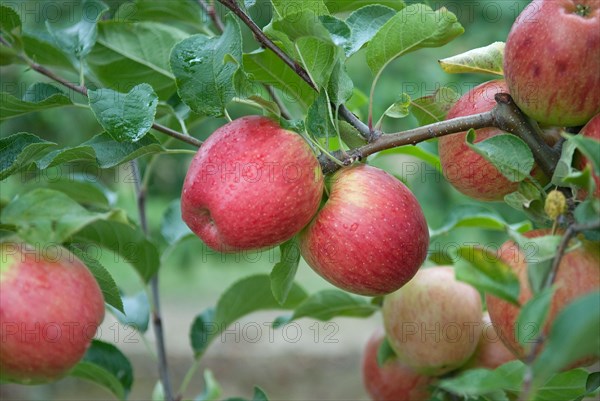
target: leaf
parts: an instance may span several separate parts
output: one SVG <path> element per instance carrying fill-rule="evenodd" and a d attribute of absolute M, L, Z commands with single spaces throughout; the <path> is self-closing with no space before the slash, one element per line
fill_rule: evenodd
<path fill-rule="evenodd" d="M 564 368 L 575 361 L 588 357 L 600 357 L 600 291 L 595 291 L 578 298 L 568 305 L 558 314 L 553 323 L 547 340 L 542 352 L 533 364 L 534 377 L 536 382 L 545 380 L 554 373 Z"/>
<path fill-rule="evenodd" d="M 321 138 L 336 136 L 336 129 L 331 120 L 328 100 L 325 92 L 321 92 L 315 101 L 310 107 L 307 114 L 305 122 L 307 131 L 312 137 Z"/>
<path fill-rule="evenodd" d="M 297 49 L 303 63 L 304 67 L 309 74 L 313 82 L 320 88 L 326 88 L 334 67 L 340 57 L 340 53 L 335 45 L 317 37 L 308 36 L 299 38 L 296 42 Z"/>
<path fill-rule="evenodd" d="M 504 76 L 503 67 L 504 52 L 505 42 L 495 42 L 490 45 L 483 47 L 471 50 L 461 54 L 440 60 L 439 61 L 440 65 L 445 72 L 450 73 L 484 73 Z"/>
<path fill-rule="evenodd" d="M 131 327 L 144 334 L 147 331 L 150 317 L 150 306 L 146 291 L 142 291 L 132 296 L 123 296 L 123 303 L 124 311 L 112 310 L 113 314 L 121 324 Z"/>
<path fill-rule="evenodd" d="M 316 0 L 296 2 L 291 2 L 287 0 L 271 0 L 273 7 L 273 16 L 277 19 L 282 19 L 290 15 L 294 15 L 303 12 L 308 12 L 314 16 L 318 16 L 328 14 L 329 11 L 323 2 L 323 0 Z"/>
<path fill-rule="evenodd" d="M 575 400 L 579 397 L 585 396 L 587 392 L 586 388 L 586 384 L 588 377 L 588 372 L 583 369 L 576 369 L 557 374 L 548 380 L 542 387 L 538 389 L 535 395 L 535 401 Z"/>
<path fill-rule="evenodd" d="M 134 376 L 131 364 L 125 355 L 117 348 L 111 344 L 96 340 L 93 340 L 82 360 L 70 373 L 71 376 L 82 378 L 95 382 L 105 387 L 110 391 L 118 398 L 122 400 L 126 399 L 133 383 Z"/>
<path fill-rule="evenodd" d="M 127 92 L 141 83 L 148 83 L 162 100 L 171 96 L 176 91 L 175 78 L 169 67 L 169 59 L 171 50 L 175 44 L 187 38 L 188 34 L 174 27 L 154 22 L 139 22 L 135 23 L 127 22 L 103 21 L 98 24 L 98 36 L 96 45 L 86 59 L 88 66 L 104 87 L 118 88 L 120 92 Z"/>
<path fill-rule="evenodd" d="M 518 300 L 520 290 L 520 284 L 519 279 L 513 270 L 497 256 L 498 255 L 478 246 L 464 246 L 459 248 L 458 254 L 461 258 L 456 264 L 456 279 L 472 285 L 481 291 L 489 293 L 501 298 L 516 305 L 520 304 Z"/>
<path fill-rule="evenodd" d="M 394 155 L 409 155 L 426 162 L 433 167 L 439 172 L 442 173 L 441 164 L 439 158 L 436 154 L 429 152 L 421 143 L 416 145 L 411 145 L 401 146 L 396 148 L 388 149 L 378 153 L 376 157 L 393 154 Z M 412 174 L 416 172 L 415 170 L 410 170 L 407 168 L 406 175 Z M 431 173 L 433 174 L 433 170 Z"/>
<path fill-rule="evenodd" d="M 131 264 L 145 282 L 149 281 L 159 269 L 160 263 L 159 253 L 155 245 L 149 241 L 141 231 L 137 230 L 126 224 L 114 221 L 103 221 L 101 220 L 87 226 L 78 232 L 74 237 L 73 242 L 76 243 L 94 244 L 109 250 L 121 256 L 126 261 Z"/>
<path fill-rule="evenodd" d="M 175 75 L 179 96 L 193 111 L 202 115 L 217 116 L 223 116 L 226 105 L 235 97 L 234 76 L 242 62 L 241 35 L 239 25 L 234 19 L 229 18 L 222 36 L 211 38 L 204 35 L 194 35 L 178 43 L 173 49 L 170 59 L 171 69 Z"/>
<path fill-rule="evenodd" d="M 389 19 L 396 15 L 396 10 L 389 7 L 378 5 L 368 5 L 355 11 L 347 18 L 346 23 L 350 29 L 351 33 L 350 37 L 344 45 L 344 50 L 347 57 L 349 57 L 357 52 L 366 44 L 370 41 L 373 37 Z"/>
<path fill-rule="evenodd" d="M 349 38 L 351 33 L 348 25 L 344 21 L 330 15 L 324 15 L 319 17 L 319 20 L 321 23 L 327 30 L 330 33 L 332 42 L 337 46 L 343 45 Z"/>
<path fill-rule="evenodd" d="M 59 89 L 50 84 L 38 83 L 29 87 L 21 100 L 5 92 L 0 92 L 0 121 L 6 120 L 30 113 L 52 108 L 67 106 L 72 104 L 71 100 Z"/>
<path fill-rule="evenodd" d="M 595 175 L 600 175 L 600 141 L 594 138 L 588 137 L 581 135 L 565 135 L 568 139 L 568 140 L 573 142 L 579 151 L 583 153 L 586 157 L 592 163 Z"/>
<path fill-rule="evenodd" d="M 179 26 L 178 24 L 185 24 L 191 28 L 196 32 L 205 28 L 206 17 L 199 11 L 198 4 L 192 1 L 180 1 L 176 2 L 148 0 L 136 0 L 133 2 L 127 2 L 121 5 L 115 13 L 113 19 L 119 21 L 133 22 L 148 21 L 160 22 L 166 25 L 173 26 Z"/>
<path fill-rule="evenodd" d="M 116 194 L 103 185 L 97 176 L 91 174 L 87 170 L 85 174 L 71 173 L 70 174 L 46 180 L 34 179 L 27 183 L 27 187 L 32 189 L 41 187 L 57 191 L 62 192 L 78 203 L 85 207 L 92 207 L 104 209 L 109 209 L 113 204 L 116 199 Z"/>
<path fill-rule="evenodd" d="M 433 95 L 423 97 L 413 100 L 411 104 L 410 111 L 416 119 L 420 126 L 424 126 L 445 120 L 447 113 L 460 97 L 453 89 L 446 87 L 438 88 Z"/>
<path fill-rule="evenodd" d="M 589 199 L 579 204 L 576 208 L 574 212 L 574 217 L 578 223 L 583 224 L 590 222 L 598 218 L 600 214 L 600 199 Z M 595 241 L 600 241 L 600 229 L 593 230 L 587 230 L 583 232 L 583 233 L 588 240 Z"/>
<path fill-rule="evenodd" d="M 404 118 L 409 115 L 409 107 L 411 103 L 411 99 L 409 95 L 405 93 L 402 93 L 399 98 L 400 99 L 390 106 L 388 108 L 383 115 L 391 118 L 398 119 Z"/>
<path fill-rule="evenodd" d="M 344 103 L 352 96 L 354 87 L 353 82 L 349 75 L 347 74 L 345 66 L 341 59 L 340 59 L 333 68 L 327 89 L 330 101 L 337 106 L 338 106 Z"/>
<path fill-rule="evenodd" d="M 600 372 L 594 372 L 590 373 L 586 381 L 586 391 L 589 393 L 596 391 L 600 386 Z"/>
<path fill-rule="evenodd" d="M 328 321 L 335 317 L 358 317 L 362 318 L 371 316 L 374 313 L 379 310 L 379 306 L 371 304 L 367 299 L 336 289 L 328 289 L 317 292 L 306 299 L 295 309 L 291 317 L 284 319 L 279 319 L 278 327 L 282 325 L 301 318 L 307 317 L 323 321 Z"/>
<path fill-rule="evenodd" d="M 266 395 L 263 390 L 258 387 L 254 387 L 254 392 L 253 397 L 251 401 L 268 401 L 268 399 Z M 224 401 L 249 401 L 247 400 L 242 398 L 236 397 L 234 398 L 229 398 Z"/>
<path fill-rule="evenodd" d="M 513 361 L 499 367 L 495 370 L 481 369 L 473 369 L 467 370 L 454 377 L 446 379 L 442 379 L 439 383 L 439 387 L 447 391 L 463 397 L 476 397 L 491 394 L 500 391 L 520 391 L 525 370 L 525 365 L 520 361 Z"/>
<path fill-rule="evenodd" d="M 541 334 L 549 312 L 551 302 L 556 288 L 554 287 L 548 287 L 535 295 L 523 305 L 519 313 L 517 324 L 517 339 L 528 351 L 533 345 L 533 341 Z M 533 328 L 533 330 L 525 330 L 525 328 Z"/>
<path fill-rule="evenodd" d="M 294 280 L 298 267 L 300 259 L 300 251 L 297 236 L 279 246 L 281 254 L 280 261 L 274 266 L 270 275 L 271 285 L 271 290 L 274 297 L 280 305 L 284 304 L 294 284 Z"/>
<path fill-rule="evenodd" d="M 460 24 L 455 15 L 444 8 L 434 11 L 429 7 L 422 4 L 413 4 L 405 8 L 387 21 L 372 39 L 367 50 L 367 62 L 374 75 L 378 77 L 385 66 L 394 59 L 408 53 L 423 48 L 438 47 L 447 43 L 464 32 L 464 28 Z"/>
<path fill-rule="evenodd" d="M 98 121 L 110 136 L 120 142 L 136 142 L 142 138 L 151 128 L 154 121 L 158 99 L 151 86 L 147 84 L 140 84 L 132 89 L 126 95 L 109 89 L 88 90 L 88 94 L 90 106 Z"/>
<path fill-rule="evenodd" d="M 175 199 L 168 206 L 163 215 L 161 226 L 161 233 L 169 245 L 172 245 L 184 239 L 184 238 L 193 236 L 192 232 L 181 217 L 181 203 L 180 199 Z"/>
<path fill-rule="evenodd" d="M 513 182 L 518 182 L 523 180 L 529 176 L 534 164 L 533 154 L 527 145 L 519 138 L 513 135 L 505 134 L 497 135 L 477 143 L 474 143 L 475 139 L 475 130 L 470 129 L 465 139 L 468 146 L 478 154 L 493 164 L 504 177 Z"/>
<path fill-rule="evenodd" d="M 70 11 L 74 14 L 69 18 L 61 18 L 58 22 L 54 22 L 50 19 L 46 19 L 46 27 L 53 38 L 56 44 L 61 50 L 74 57 L 80 60 L 87 56 L 90 52 L 96 41 L 97 35 L 97 23 L 101 16 L 109 9 L 101 0 L 83 0 L 80 7 L 75 7 Z"/>
<path fill-rule="evenodd" d="M 231 324 L 240 318 L 252 312 L 269 309 L 292 309 L 305 299 L 307 295 L 303 289 L 294 283 L 283 306 L 273 296 L 271 290 L 271 281 L 268 275 L 255 275 L 240 280 L 235 283 L 222 294 L 215 308 L 209 308 L 195 318 L 191 328 L 190 335 L 192 347 L 197 359 L 203 354 L 211 342 Z"/>
<path fill-rule="evenodd" d="M 576 150 L 576 146 L 574 142 L 570 138 L 563 144 L 561 152 L 561 156 L 556 166 L 552 179 L 552 184 L 557 185 L 561 185 L 564 179 L 572 174 L 574 169 L 572 167 L 574 155 Z"/>
<path fill-rule="evenodd" d="M 208 369 L 205 369 L 203 374 L 204 388 L 203 392 L 197 397 L 196 397 L 194 401 L 217 401 L 220 399 L 222 391 L 221 387 L 214 377 L 212 371 Z"/>
<path fill-rule="evenodd" d="M 400 10 L 406 6 L 402 0 L 325 0 L 326 5 L 332 14 L 344 12 L 353 11 L 362 7 L 367 6 L 373 4 L 381 4 L 396 10 Z"/>
<path fill-rule="evenodd" d="M 117 142 L 106 133 L 102 133 L 76 147 L 60 149 L 47 154 L 36 162 L 38 168 L 43 169 L 78 160 L 88 160 L 96 163 L 99 167 L 104 169 L 114 167 L 147 154 L 152 154 L 164 152 L 165 150 L 161 144 L 150 134 L 145 135 L 143 138 L 134 143 L 126 142 Z"/>
<path fill-rule="evenodd" d="M 388 360 L 396 358 L 396 354 L 388 340 L 385 336 L 379 347 L 377 351 L 377 362 L 378 366 L 382 367 Z"/>
<path fill-rule="evenodd" d="M 49 142 L 29 133 L 22 132 L 0 139 L 0 181 L 26 168 L 42 154 L 45 150 L 56 145 L 55 143 Z"/>
<path fill-rule="evenodd" d="M 63 193 L 49 189 L 39 188 L 13 199 L 7 206 L 2 209 L 2 221 L 6 224 L 16 225 L 19 236 L 30 243 L 62 243 L 89 224 L 102 220 L 123 218 L 121 212 L 117 210 L 104 213 L 92 212 L 87 210 Z"/>
<path fill-rule="evenodd" d="M 340 135 L 344 143 L 349 147 L 354 148 L 362 146 L 368 142 L 366 140 L 354 126 L 343 120 L 338 120 L 338 124 Z"/>
<path fill-rule="evenodd" d="M 244 54 L 243 59 L 245 71 L 250 74 L 253 80 L 263 83 L 271 85 L 281 90 L 285 99 L 293 99 L 303 107 L 307 108 L 313 102 L 317 95 L 308 85 L 290 68 L 279 58 L 272 52 L 261 49 L 249 54 Z"/>
<path fill-rule="evenodd" d="M 0 32 L 4 35 L 12 36 L 15 35 L 19 35 L 21 30 L 21 20 L 19 16 L 14 9 L 3 4 L 0 4 Z"/>
<path fill-rule="evenodd" d="M 123 302 L 117 286 L 113 278 L 100 262 L 84 250 L 80 249 L 75 246 L 70 245 L 67 248 L 76 256 L 83 261 L 92 273 L 97 281 L 102 292 L 103 293 L 104 301 L 118 311 L 123 312 L 124 310 Z"/>

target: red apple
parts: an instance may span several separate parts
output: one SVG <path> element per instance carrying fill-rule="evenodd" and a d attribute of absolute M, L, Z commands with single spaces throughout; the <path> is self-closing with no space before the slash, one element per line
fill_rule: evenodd
<path fill-rule="evenodd" d="M 497 333 L 492 323 L 488 312 L 483 314 L 481 336 L 479 343 L 472 357 L 466 365 L 461 368 L 461 370 L 479 368 L 494 369 L 506 363 L 516 359 L 513 353 L 506 347 Z"/>
<path fill-rule="evenodd" d="M 337 172 L 333 177 L 329 199 L 310 224 L 300 233 L 300 247 L 302 256 L 317 273 L 336 286 L 350 292 L 373 296 L 387 294 L 399 288 L 412 278 L 426 257 L 429 239 L 428 228 L 421 208 L 416 198 L 403 183 L 384 171 L 367 165 L 357 165 Z"/>
<path fill-rule="evenodd" d="M 581 135 L 600 141 L 600 114 L 598 114 L 587 123 L 580 133 Z M 600 198 L 600 177 L 593 172 L 594 170 L 591 162 L 584 157 L 579 156 L 577 159 L 576 164 L 577 167 L 582 170 L 589 164 L 592 171 L 592 176 L 596 184 L 596 188 L 594 194 L 595 198 Z M 600 153 L 600 145 L 596 145 L 595 149 L 590 149 L 590 152 L 597 154 Z"/>
<path fill-rule="evenodd" d="M 370 337 L 363 354 L 362 367 L 363 383 L 368 393 L 373 401 L 426 401 L 430 399 L 431 393 L 429 388 L 435 379 L 433 378 L 417 374 L 408 367 L 395 358 L 389 359 L 380 367 L 377 361 L 377 356 L 378 350 L 385 336 L 383 330 L 379 329 Z"/>
<path fill-rule="evenodd" d="M 209 247 L 221 252 L 232 252 L 270 247 L 290 239 L 309 223 L 319 207 L 323 191 L 323 178 L 319 163 L 308 144 L 300 135 L 283 129 L 267 117 L 251 116 L 238 119 L 219 128 L 205 142 L 192 161 L 183 186 L 181 204 L 183 220 Z"/>
<path fill-rule="evenodd" d="M 481 334 L 482 305 L 480 293 L 470 285 L 456 280 L 453 268 L 449 267 L 422 268 L 410 282 L 394 293 L 387 295 L 384 299 L 382 312 L 388 340 L 400 360 L 418 373 L 429 375 L 441 375 L 451 371 L 465 364 L 473 354 L 478 344 Z"/>
<path fill-rule="evenodd" d="M 4 380 L 26 384 L 40 383 L 55 380 L 66 374 L 82 358 L 104 317 L 104 299 L 97 282 L 84 264 L 66 249 L 59 246 L 52 246 L 40 250 L 22 243 L 7 242 L 0 245 L 0 322 L 1 330 L 0 353 L 0 378 Z"/>
<path fill-rule="evenodd" d="M 500 173 L 494 166 L 468 147 L 465 142 L 466 132 L 462 132 L 457 134 L 447 135 L 439 138 L 438 146 L 440 160 L 445 177 L 455 188 L 464 194 L 475 199 L 487 201 L 496 201 L 503 200 L 504 196 L 518 189 L 518 183 L 511 182 Z M 495 107 L 496 103 L 494 96 L 498 93 L 509 93 L 504 80 L 496 80 L 487 82 L 476 87 L 461 97 L 448 113 L 447 119 L 476 114 L 489 111 Z M 507 133 L 497 128 L 477 129 L 475 142 L 479 142 L 494 136 Z"/>
<path fill-rule="evenodd" d="M 514 24 L 508 36 L 505 49 L 504 68 L 505 77 L 510 91 L 516 103 L 526 114 L 542 123 L 560 126 L 578 126 L 584 124 L 600 111 L 600 0 L 534 0 L 523 11 Z"/>
<path fill-rule="evenodd" d="M 562 259 L 555 280 L 557 287 L 553 297 L 546 325 L 542 328 L 541 333 L 547 335 L 552 323 L 559 312 L 567 305 L 577 298 L 600 288 L 600 251 L 597 244 L 585 242 L 583 246 L 565 254 Z M 490 317 L 498 333 L 505 344 L 520 359 L 525 359 L 525 352 L 515 336 L 515 330 L 526 330 L 532 342 L 541 332 L 535 328 L 527 327 L 518 328 L 516 324 L 519 314 L 520 308 L 489 293 L 486 297 Z M 535 254 L 526 256 L 513 241 L 507 241 L 500 249 L 499 257 L 514 269 L 520 280 L 520 289 L 519 301 L 522 306 L 532 297 L 527 274 L 527 257 L 535 257 Z M 550 234 L 548 229 L 530 231 L 524 235 L 529 238 L 533 238 Z M 588 361 L 583 361 L 579 364 L 586 365 Z"/>

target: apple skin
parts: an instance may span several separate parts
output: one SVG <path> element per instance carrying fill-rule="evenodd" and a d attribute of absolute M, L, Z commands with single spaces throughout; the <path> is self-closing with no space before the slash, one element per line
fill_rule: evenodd
<path fill-rule="evenodd" d="M 594 139 L 597 141 L 600 141 L 600 114 L 598 114 L 587 123 L 581 131 L 580 135 Z M 596 184 L 596 188 L 593 195 L 597 198 L 600 198 L 600 176 L 596 175 L 593 171 L 594 171 L 590 161 L 581 155 L 576 158 L 576 166 L 581 170 L 585 169 L 585 167 L 589 164 L 592 171 L 592 176 Z M 597 146 L 595 150 L 591 150 L 596 153 L 600 152 L 600 146 Z M 582 196 L 585 197 L 585 194 Z"/>
<path fill-rule="evenodd" d="M 420 270 L 410 282 L 400 289 L 384 298 L 382 313 L 388 341 L 400 360 L 419 374 L 437 376 L 449 372 L 465 364 L 473 354 L 478 344 L 481 334 L 482 305 L 480 293 L 472 286 L 455 280 L 453 267 L 434 267 Z"/>
<path fill-rule="evenodd" d="M 483 314 L 481 338 L 478 345 L 472 357 L 467 364 L 462 367 L 461 370 L 480 368 L 489 369 L 494 369 L 506 363 L 516 359 L 515 355 L 506 347 L 497 333 L 492 323 L 488 312 Z"/>
<path fill-rule="evenodd" d="M 323 191 L 323 176 L 317 159 L 308 145 L 300 135 L 283 129 L 275 122 L 265 117 L 251 116 L 240 118 L 217 129 L 205 142 L 191 162 L 183 187 L 181 202 L 182 218 L 194 233 L 200 237 L 208 246 L 217 251 L 227 253 L 271 247 L 290 239 L 309 223 L 319 207 Z"/>
<path fill-rule="evenodd" d="M 428 228 L 421 208 L 416 198 L 403 183 L 384 171 L 367 165 L 358 165 L 340 170 L 333 176 L 329 199 L 311 222 L 300 234 L 300 246 L 301 254 L 312 269 L 328 281 L 340 288 L 353 293 L 371 296 L 383 295 L 395 291 L 411 279 L 426 258 L 429 240 Z"/>
<path fill-rule="evenodd" d="M 600 30 L 600 3 L 596 0 L 534 0 L 525 8 L 512 27 L 506 42 L 504 62 L 504 74 L 510 91 L 516 103 L 527 115 L 544 124 L 560 126 L 579 126 L 584 124 L 600 111 Z M 589 13 L 585 16 L 576 14 L 578 7 L 588 7 Z"/>
<path fill-rule="evenodd" d="M 395 358 L 386 360 L 383 366 L 379 366 L 377 360 L 378 350 L 385 336 L 383 329 L 378 329 L 372 335 L 368 341 L 363 354 L 362 365 L 362 373 L 364 386 L 373 401 L 426 401 L 430 399 L 431 393 L 429 386 L 434 382 L 434 378 L 418 374 L 413 371 L 407 366 Z"/>
<path fill-rule="evenodd" d="M 444 176 L 458 191 L 472 198 L 485 201 L 502 201 L 505 195 L 514 192 L 518 189 L 518 183 L 511 182 L 502 175 L 494 166 L 468 147 L 465 141 L 467 131 L 440 137 L 438 141 L 439 156 Z M 498 93 L 508 93 L 508 89 L 504 80 L 495 80 L 481 84 L 465 94 L 453 106 L 448 113 L 446 118 L 449 119 L 476 114 L 492 110 L 497 104 L 493 96 Z M 484 128 L 476 130 L 476 143 L 500 134 L 507 133 L 497 128 Z"/>
<path fill-rule="evenodd" d="M 0 379 L 23 384 L 34 384 L 52 381 L 64 376 L 83 357 L 104 317 L 104 299 L 98 284 L 86 266 L 76 257 L 64 248 L 57 246 L 50 247 L 41 251 L 23 243 L 8 242 L 0 244 L 0 325 L 2 329 L 2 338 L 0 342 Z"/>
<path fill-rule="evenodd" d="M 541 332 L 547 335 L 554 319 L 562 309 L 577 298 L 600 288 L 600 251 L 597 243 L 585 242 L 583 246 L 565 254 L 560 263 L 555 280 L 557 288 L 553 296 L 547 321 Z M 486 300 L 491 320 L 504 344 L 520 359 L 525 359 L 525 352 L 515 336 L 516 324 L 519 314 L 520 308 L 508 302 L 487 293 Z M 499 253 L 500 258 L 512 268 L 520 279 L 520 289 L 519 302 L 523 306 L 532 296 L 528 281 L 526 257 L 514 242 L 508 241 L 501 246 Z M 550 234 L 550 230 L 546 229 L 532 230 L 524 235 L 529 238 L 534 238 Z M 532 342 L 540 333 L 528 327 L 522 329 L 531 332 L 530 338 Z M 594 360 L 577 361 L 572 367 L 589 365 Z"/>

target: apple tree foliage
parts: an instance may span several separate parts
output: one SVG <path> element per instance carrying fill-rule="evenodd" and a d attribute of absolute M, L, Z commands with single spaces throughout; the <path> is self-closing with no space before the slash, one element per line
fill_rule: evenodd
<path fill-rule="evenodd" d="M 199 142 L 188 136 L 188 128 L 205 118 L 228 117 L 227 107 L 236 102 L 251 106 L 304 137 L 322 156 L 364 145 L 364 126 L 348 117 L 349 113 L 363 116 L 366 107 L 370 124 L 380 130 L 384 119 L 402 119 L 411 116 L 422 126 L 442 121 L 458 95 L 446 86 L 424 97 L 413 98 L 405 92 L 378 117 L 372 108 L 378 82 L 390 63 L 401 63 L 402 56 L 426 48 L 437 48 L 459 38 L 465 30 L 451 10 L 398 0 L 222 1 L 218 5 L 201 1 L 119 1 L 83 0 L 52 20 L 31 13 L 18 2 L 2 2 L 0 24 L 2 66 L 21 65 L 38 72 L 39 79 L 18 96 L 8 91 L 1 93 L 0 121 L 52 108 L 81 107 L 92 113 L 102 129 L 86 133 L 81 143 L 70 146 L 45 140 L 43 126 L 36 132 L 4 132 L 0 140 L 0 179 L 66 165 L 92 165 L 99 171 L 121 167 L 138 191 L 139 215 L 115 208 L 115 194 L 99 182 L 76 178 L 24 185 L 13 198 L 1 197 L 1 236 L 17 236 L 30 243 L 63 243 L 84 261 L 99 282 L 109 311 L 144 334 L 150 327 L 150 304 L 145 292 L 132 296 L 121 296 L 120 286 L 94 255 L 85 251 L 92 245 L 119 254 L 149 287 L 158 275 L 163 257 L 192 234 L 181 220 L 177 199 L 164 212 L 161 226 L 148 228 L 143 208 L 153 164 L 158 156 L 193 154 Z M 594 293 L 573 303 L 556 319 L 542 354 L 527 363 L 515 360 L 494 370 L 473 369 L 437 381 L 434 400 L 515 400 L 527 384 L 536 400 L 580 399 L 597 393 L 599 374 L 580 369 L 562 371 L 579 355 L 600 354 L 598 294 Z M 583 189 L 592 195 L 600 164 L 600 153 L 592 140 L 564 133 L 565 142 L 551 183 L 544 187 L 528 177 L 535 158 L 526 143 L 514 136 L 503 135 L 475 144 L 473 131 L 466 138 L 468 145 L 512 180 L 520 182 L 518 191 L 505 196 L 505 203 L 521 212 L 523 221 L 512 225 L 486 205 L 457 208 L 441 225 L 429 228 L 432 241 L 460 228 L 500 231 L 522 246 L 532 245 L 522 234 L 533 227 L 553 225 L 544 208 L 548 190 L 557 186 Z M 239 318 L 260 310 L 282 310 L 274 325 L 278 328 L 300 317 L 325 321 L 338 317 L 367 318 L 380 310 L 380 301 L 332 289 L 314 292 L 293 281 L 301 259 L 294 239 L 280 246 L 281 259 L 270 272 L 241 278 L 190 323 L 189 345 L 197 364 L 213 340 Z M 457 279 L 516 304 L 520 288 L 515 274 L 485 249 L 464 245 L 451 254 L 430 250 L 427 264 L 455 264 Z M 135 377 L 126 355 L 113 345 L 96 340 L 70 375 L 99 383 L 119 399 L 126 399 Z M 548 289 L 544 286 L 561 237 L 548 236 L 535 239 L 537 262 L 529 277 L 535 296 L 522 309 L 522 318 L 542 323 L 549 306 Z M 485 74 L 501 78 L 504 43 L 482 43 L 480 47 L 439 61 L 441 68 L 449 74 Z M 427 143 L 403 146 L 386 150 L 388 154 L 407 155 L 440 169 L 439 158 Z M 347 59 L 362 57 L 372 73 L 369 93 L 362 92 L 346 69 Z M 591 195 L 577 203 L 571 217 L 581 224 L 598 219 L 600 202 Z M 258 35 L 255 41 L 247 30 L 258 10 L 267 11 L 271 21 L 258 29 L 283 55 L 274 53 Z M 205 392 L 195 399 L 210 400 L 219 398 L 219 385 L 209 371 L 204 372 Z M 579 149 L 592 162 L 582 171 L 574 170 L 572 160 Z M 176 393 L 162 384 L 152 395 L 157 399 L 173 399 Z M 590 240 L 600 240 L 599 229 L 582 232 Z M 256 388 L 253 400 L 266 400 L 268 391 Z M 296 64 L 295 69 L 286 64 L 285 56 Z"/>

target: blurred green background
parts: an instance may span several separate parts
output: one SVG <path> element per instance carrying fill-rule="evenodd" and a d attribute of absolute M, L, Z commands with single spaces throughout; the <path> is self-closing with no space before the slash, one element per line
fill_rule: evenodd
<path fill-rule="evenodd" d="M 210 348 L 186 395 L 191 396 L 202 389 L 202 368 L 210 368 L 224 388 L 224 396 L 251 396 L 253 385 L 259 385 L 274 399 L 320 400 L 325 399 L 366 399 L 360 378 L 360 358 L 363 345 L 380 320 L 379 316 L 364 320 L 337 319 L 330 324 L 303 319 L 295 329 L 301 334 L 297 341 L 292 330 L 271 332 L 267 325 L 278 313 L 266 313 L 251 316 Z M 168 351 L 174 384 L 178 386 L 192 360 L 188 334 L 194 316 L 215 303 L 221 293 L 237 279 L 258 272 L 267 274 L 278 259 L 278 251 L 225 256 L 215 254 L 196 239 L 188 239 L 165 257 L 161 273 L 161 286 Z M 496 1 L 426 1 L 434 9 L 444 6 L 456 14 L 467 32 L 443 48 L 422 50 L 408 55 L 390 65 L 378 83 L 374 105 L 376 118 L 405 91 L 413 98 L 430 94 L 441 86 L 449 85 L 462 95 L 477 84 L 495 77 L 480 75 L 447 75 L 439 68 L 437 60 L 497 41 L 504 41 L 514 20 L 527 1 L 500 0 Z M 374 157 L 371 162 L 388 170 L 407 182 L 421 203 L 430 227 L 439 228 L 455 206 L 478 203 L 461 195 L 446 183 L 440 174 L 431 174 L 433 167 L 405 156 L 386 155 Z M 21 131 L 29 132 L 64 146 L 78 145 L 102 130 L 86 107 L 70 107 L 30 114 L 0 123 L 0 136 L 5 137 Z M 153 341 L 151 332 L 147 343 L 137 334 L 108 317 L 101 330 L 101 339 L 114 342 L 133 360 L 136 378 L 130 399 L 148 399 L 157 378 L 154 357 L 147 352 Z M 165 155 L 158 159 L 150 184 L 148 215 L 154 237 L 160 240 L 160 224 L 166 209 L 179 196 L 190 155 Z M 1 399 L 109 399 L 111 395 L 95 385 L 71 379 L 65 379 L 55 384 L 32 387 L 7 385 L 0 388 Z M 1 197 L 5 201 L 19 193 L 48 181 L 69 180 L 75 172 L 85 172 L 93 179 L 97 171 L 89 166 L 62 166 L 41 174 L 17 175 L 1 183 Z M 135 220 L 136 212 L 133 190 L 126 166 L 102 172 L 99 179 L 115 194 L 115 206 L 125 209 Z M 4 66 L 0 69 L 2 90 L 20 97 L 30 84 L 47 80 L 35 72 L 19 66 Z M 109 252 L 104 252 L 101 259 L 125 294 L 135 294 L 144 288 L 132 269 Z M 461 229 L 432 243 L 432 249 L 446 249 L 452 244 L 467 242 L 499 245 L 505 238 L 500 233 Z M 356 87 L 368 94 L 372 78 L 363 50 L 348 61 L 348 71 Z M 302 262 L 297 280 L 311 293 L 330 286 Z M 225 119 L 197 118 L 189 128 L 192 135 L 204 140 L 216 127 L 225 123 Z M 385 119 L 384 131 L 392 132 L 416 126 L 416 121 L 410 117 L 402 120 Z M 511 222 L 523 221 L 523 215 L 499 203 L 486 205 Z M 259 1 L 252 14 L 261 27 L 270 21 L 269 6 L 263 1 Z M 3 1 L 17 10 L 36 10 L 42 1 Z M 232 117 L 256 113 L 255 109 L 232 104 L 230 111 Z M 258 48 L 251 34 L 244 28 L 244 48 L 248 51 Z M 112 12 L 125 1 L 106 1 Z M 77 81 L 77 77 L 71 73 L 56 71 L 70 80 Z M 30 12 L 22 16 L 23 20 L 39 18 Z M 67 7 L 69 2 L 55 1 L 58 6 Z M 161 122 L 177 127 L 165 117 Z M 256 340 L 256 327 L 260 327 L 260 339 Z M 149 161 L 147 157 L 140 160 L 142 167 Z M 427 149 L 436 150 L 433 142 Z M 363 107 L 363 120 L 368 111 Z"/>

